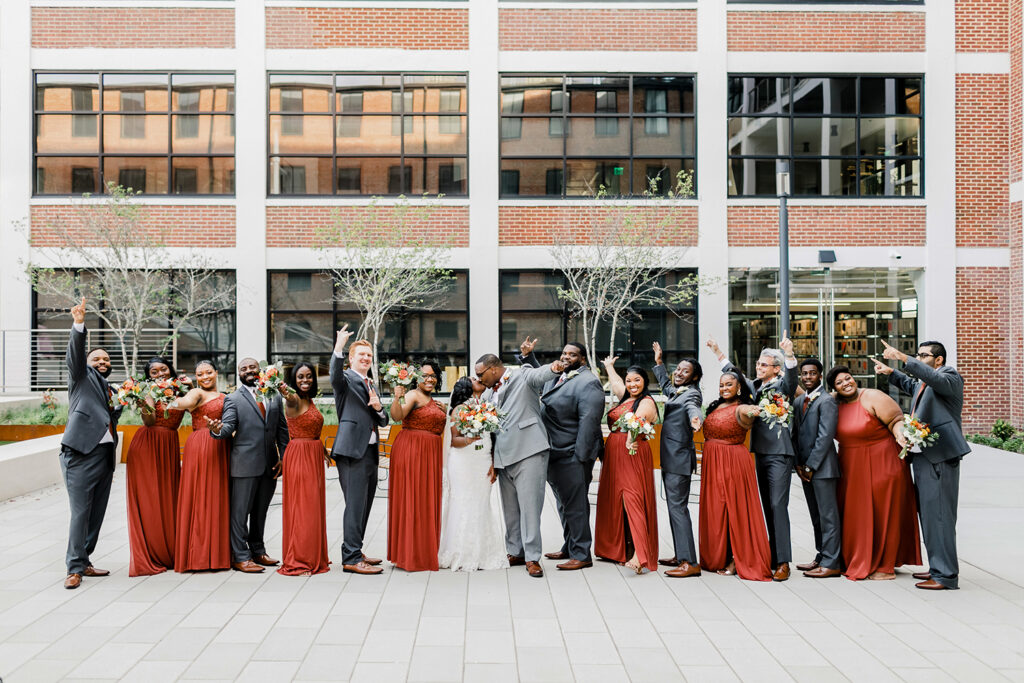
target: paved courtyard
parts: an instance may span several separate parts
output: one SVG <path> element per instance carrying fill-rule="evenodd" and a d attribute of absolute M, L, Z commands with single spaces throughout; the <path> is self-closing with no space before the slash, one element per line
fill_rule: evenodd
<path fill-rule="evenodd" d="M 107 579 L 88 579 L 74 592 L 62 588 L 68 510 L 64 491 L 57 487 L 0 504 L 0 675 L 5 683 L 57 680 L 225 680 L 264 681 L 311 680 L 515 681 L 834 680 L 1024 680 L 1024 457 L 977 446 L 964 464 L 960 510 L 961 591 L 935 593 L 917 590 L 909 573 L 901 572 L 895 581 L 855 583 L 844 579 L 812 580 L 798 575 L 783 584 L 749 582 L 708 574 L 698 579 L 670 580 L 660 574 L 637 576 L 609 562 L 581 572 L 559 573 L 549 561 L 544 579 L 530 579 L 522 568 L 494 572 L 409 574 L 388 568 L 381 577 L 354 576 L 337 570 L 311 578 L 226 572 L 129 579 L 123 467 L 118 467 L 111 503 L 94 563 L 113 572 Z M 811 558 L 811 531 L 801 490 L 794 485 L 791 508 L 797 562 Z M 367 553 L 384 557 L 386 541 L 386 500 L 379 498 L 374 507 Z M 328 514 L 332 557 L 338 556 L 342 502 L 337 481 L 328 481 Z M 542 527 L 547 548 L 554 550 L 561 535 L 550 494 Z M 270 550 L 280 555 L 281 512 L 278 499 L 269 519 Z M 662 554 L 672 554 L 663 500 L 660 526 Z"/>

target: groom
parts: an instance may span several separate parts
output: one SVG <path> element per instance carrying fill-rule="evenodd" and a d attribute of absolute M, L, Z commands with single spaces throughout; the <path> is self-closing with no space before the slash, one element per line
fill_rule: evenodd
<path fill-rule="evenodd" d="M 530 577 L 543 577 L 543 570 L 539 562 L 542 551 L 540 524 L 549 459 L 549 442 L 541 416 L 540 393 L 545 383 L 566 369 L 561 360 L 540 368 L 524 367 L 514 371 L 506 368 L 497 355 L 487 353 L 476 362 L 475 373 L 479 381 L 489 389 L 480 397 L 485 401 L 495 402 L 504 412 L 502 431 L 497 434 L 494 450 L 494 467 L 498 472 L 500 492 L 506 527 L 506 547 L 510 566 L 525 565 Z"/>

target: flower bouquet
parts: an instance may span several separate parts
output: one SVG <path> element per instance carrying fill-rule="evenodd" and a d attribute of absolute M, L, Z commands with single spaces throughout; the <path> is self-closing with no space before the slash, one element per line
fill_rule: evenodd
<path fill-rule="evenodd" d="M 270 364 L 264 361 L 259 364 L 261 369 L 256 382 L 255 393 L 257 401 L 262 402 L 271 399 L 273 394 L 278 393 L 281 387 L 284 383 L 284 373 L 283 368 L 280 363 Z"/>
<path fill-rule="evenodd" d="M 176 378 L 148 381 L 145 393 L 145 397 L 151 400 L 154 405 L 158 405 L 163 404 L 165 407 L 188 392 L 188 387 L 182 383 Z"/>
<path fill-rule="evenodd" d="M 140 409 L 144 405 L 149 392 L 149 382 L 134 377 L 130 377 L 123 382 L 117 390 L 115 398 L 118 404 L 133 409 Z"/>
<path fill-rule="evenodd" d="M 381 381 L 392 387 L 399 386 L 403 386 L 407 390 L 415 387 L 422 376 L 418 367 L 409 363 L 403 363 L 393 360 L 380 364 L 380 373 Z M 403 396 L 398 398 L 399 404 L 404 405 L 405 401 Z"/>
<path fill-rule="evenodd" d="M 612 426 L 612 431 L 619 431 L 627 433 L 633 445 L 629 447 L 628 451 L 631 456 L 636 453 L 636 441 L 639 436 L 652 437 L 655 433 L 655 428 L 653 424 L 644 418 L 632 412 L 627 412 L 619 417 Z"/>
<path fill-rule="evenodd" d="M 761 410 L 761 418 L 771 429 L 777 425 L 781 428 L 776 432 L 777 438 L 781 438 L 782 433 L 782 429 L 788 427 L 792 413 L 792 407 L 786 396 L 782 393 L 777 391 L 770 391 L 763 396 L 758 405 Z"/>
<path fill-rule="evenodd" d="M 936 432 L 932 432 L 929 425 L 908 414 L 904 414 L 903 421 L 902 432 L 907 441 L 907 445 L 903 447 L 899 455 L 899 459 L 904 459 L 907 453 L 912 449 L 917 447 L 922 448 L 932 444 L 941 436 Z"/>
<path fill-rule="evenodd" d="M 493 403 L 480 401 L 476 399 L 471 399 L 456 408 L 453 417 L 453 423 L 460 435 L 468 437 L 480 437 L 486 433 L 497 432 L 501 430 L 501 419 L 504 413 Z M 483 450 L 483 444 L 476 442 L 474 450 Z"/>

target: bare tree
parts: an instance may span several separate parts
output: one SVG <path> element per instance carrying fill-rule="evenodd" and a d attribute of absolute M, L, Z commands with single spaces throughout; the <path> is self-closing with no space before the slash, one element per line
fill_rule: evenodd
<path fill-rule="evenodd" d="M 335 300 L 353 303 L 363 316 L 356 337 L 369 339 L 373 347 L 375 371 L 379 364 L 378 348 L 386 319 L 404 309 L 432 310 L 440 307 L 455 278 L 447 267 L 448 241 L 429 234 L 428 221 L 438 203 L 429 201 L 413 204 L 402 195 L 393 203 L 381 204 L 376 197 L 368 205 L 360 207 L 351 215 L 335 212 L 333 223 L 319 231 L 317 247 L 324 270 L 333 279 Z"/>
<path fill-rule="evenodd" d="M 210 314 L 235 305 L 235 287 L 222 287 L 221 278 L 208 257 L 196 249 L 185 257 L 173 256 L 166 245 L 168 229 L 148 223 L 145 208 L 133 200 L 140 193 L 108 182 L 108 194 L 100 204 L 81 202 L 75 206 L 75 219 L 45 226 L 45 243 L 32 239 L 34 259 L 24 265 L 35 290 L 62 305 L 73 305 L 83 296 L 103 305 L 92 308 L 118 341 L 122 362 L 129 375 L 137 367 L 142 334 L 145 329 L 157 326 L 168 329 L 160 352 L 165 352 L 183 328 Z"/>

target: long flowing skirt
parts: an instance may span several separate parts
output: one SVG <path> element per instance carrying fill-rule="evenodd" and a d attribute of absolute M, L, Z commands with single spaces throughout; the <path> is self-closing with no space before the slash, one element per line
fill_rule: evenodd
<path fill-rule="evenodd" d="M 196 570 L 227 569 L 231 564 L 229 530 L 229 448 L 227 440 L 214 439 L 208 429 L 198 429 L 188 437 L 184 449 L 178 507 L 176 534 L 175 571 L 179 572 Z"/>
<path fill-rule="evenodd" d="M 601 473 L 597 504 L 594 540 L 594 551 L 597 556 L 622 563 L 629 559 L 627 541 L 631 541 L 641 565 L 652 571 L 657 571 L 659 543 L 657 524 L 657 500 L 654 485 L 652 452 L 646 441 L 640 441 L 632 455 L 626 450 L 626 435 L 615 431 L 607 439 Z"/>
<path fill-rule="evenodd" d="M 283 457 L 283 562 L 277 573 L 285 575 L 317 574 L 329 571 L 329 561 L 327 548 L 324 446 L 319 440 L 298 438 L 289 441 Z"/>
<path fill-rule="evenodd" d="M 439 566 L 454 571 L 495 570 L 508 567 L 497 486 L 491 484 L 487 474 L 491 465 L 490 439 L 486 438 L 477 443 L 486 442 L 485 446 L 478 451 L 473 444 L 465 447 L 451 449 L 446 466 L 442 526 L 438 556 Z"/>
<path fill-rule="evenodd" d="M 181 470 L 178 431 L 166 427 L 152 426 L 140 428 L 132 440 L 127 457 L 126 472 L 127 479 L 126 488 L 127 510 L 130 556 L 129 577 L 159 574 L 174 567 L 176 508 Z"/>
<path fill-rule="evenodd" d="M 442 436 L 425 431 L 404 428 L 395 440 L 391 455 L 388 500 L 389 507 L 387 559 L 400 568 L 409 571 L 438 571 L 438 552 L 441 530 L 442 473 L 443 466 Z"/>

